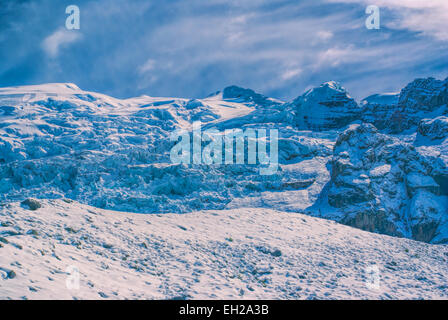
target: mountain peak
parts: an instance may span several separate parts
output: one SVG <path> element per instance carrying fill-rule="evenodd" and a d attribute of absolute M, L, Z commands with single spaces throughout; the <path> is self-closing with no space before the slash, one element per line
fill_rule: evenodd
<path fill-rule="evenodd" d="M 226 99 L 235 99 L 233 98 L 249 99 L 254 97 L 258 95 L 262 96 L 251 89 L 248 89 L 244 88 L 234 85 L 232 85 L 225 88 L 224 87 L 223 94 L 223 98 Z"/>
<path fill-rule="evenodd" d="M 264 96 L 264 95 L 257 93 L 253 90 L 240 87 L 234 85 L 226 87 L 223 91 L 223 99 L 237 99 L 263 106 L 281 104 L 282 102 L 278 100 Z"/>
<path fill-rule="evenodd" d="M 342 92 L 346 92 L 346 90 L 339 82 L 335 81 L 329 81 L 324 83 L 319 87 L 327 87 L 334 90 Z"/>
<path fill-rule="evenodd" d="M 323 82 L 319 87 L 311 88 L 302 95 L 296 98 L 292 103 L 297 103 L 303 100 L 303 99 L 308 100 L 310 99 L 315 100 L 325 101 L 333 99 L 337 97 L 338 99 L 342 97 L 345 99 L 352 99 L 345 88 L 338 82 L 334 81 Z"/>

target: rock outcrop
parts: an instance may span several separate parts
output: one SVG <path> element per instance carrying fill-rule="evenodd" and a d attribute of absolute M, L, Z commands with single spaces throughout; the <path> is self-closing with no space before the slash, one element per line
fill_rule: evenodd
<path fill-rule="evenodd" d="M 443 80 L 437 80 L 433 78 L 426 78 L 424 79 L 416 79 L 403 88 L 399 94 L 376 94 L 364 99 L 361 103 L 363 107 L 362 118 L 364 122 L 372 123 L 379 129 L 389 133 L 399 133 L 411 129 L 416 128 L 422 119 L 433 118 L 448 114 L 448 79 Z"/>
<path fill-rule="evenodd" d="M 391 119 L 398 117 L 398 107 L 399 93 L 391 93 L 389 94 L 377 94 L 370 96 L 366 98 L 361 101 L 362 111 L 362 120 L 365 122 L 370 123 L 380 130 L 386 130 L 390 128 L 391 124 Z"/>
<path fill-rule="evenodd" d="M 441 194 L 441 187 L 434 178 L 434 167 L 443 166 L 440 159 L 426 154 L 421 154 L 413 145 L 403 142 L 396 138 L 380 133 L 372 124 L 354 124 L 340 135 L 335 144 L 333 157 L 331 161 L 331 179 L 328 192 L 328 201 L 330 205 L 342 211 L 343 215 L 341 222 L 365 230 L 403 237 L 410 237 L 416 240 L 431 242 L 448 242 L 448 198 Z"/>
<path fill-rule="evenodd" d="M 424 119 L 419 123 L 417 131 L 418 135 L 420 136 L 429 138 L 431 140 L 435 140 L 444 139 L 448 138 L 448 117 L 444 116 L 441 116 L 434 119 Z"/>

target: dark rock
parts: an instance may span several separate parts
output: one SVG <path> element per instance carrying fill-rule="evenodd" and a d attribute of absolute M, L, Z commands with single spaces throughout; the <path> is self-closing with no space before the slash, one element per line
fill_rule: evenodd
<path fill-rule="evenodd" d="M 425 137 L 427 137 L 431 140 L 443 139 L 448 138 L 448 117 L 441 116 L 434 119 L 425 119 L 421 120 L 418 126 L 418 135 Z"/>
<path fill-rule="evenodd" d="M 34 211 L 37 210 L 42 207 L 41 203 L 38 200 L 30 198 L 25 200 L 21 203 L 21 204 L 26 207 L 30 210 Z"/>

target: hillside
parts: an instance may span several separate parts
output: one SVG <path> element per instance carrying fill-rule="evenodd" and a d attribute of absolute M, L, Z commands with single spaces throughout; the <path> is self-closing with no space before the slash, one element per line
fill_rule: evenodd
<path fill-rule="evenodd" d="M 245 208 L 220 211 L 203 211 L 184 214 L 145 215 L 102 210 L 67 200 L 41 201 L 42 207 L 33 212 L 16 202 L 0 208 L 0 299 L 250 299 L 448 299 L 448 246 L 434 245 L 366 232 L 330 221 L 295 213 L 289 213 L 268 209 Z M 365 281 L 371 278 L 365 269 L 374 265 L 379 269 L 379 287 L 368 287 Z M 80 274 L 79 290 L 66 288 L 68 273 L 72 272 L 77 267 Z"/>

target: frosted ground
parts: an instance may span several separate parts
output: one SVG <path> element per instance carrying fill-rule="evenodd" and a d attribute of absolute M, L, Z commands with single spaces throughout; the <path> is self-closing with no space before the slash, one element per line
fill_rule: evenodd
<path fill-rule="evenodd" d="M 448 80 L 416 79 L 398 93 L 376 94 L 357 103 L 339 83 L 329 81 L 289 102 L 266 97 L 248 89 L 229 87 L 202 99 L 160 98 L 145 96 L 128 99 L 118 99 L 97 93 L 84 91 L 73 84 L 61 84 L 0 88 L 0 298 L 7 298 L 379 298 L 447 298 L 448 188 Z M 176 129 L 190 130 L 193 121 L 202 121 L 204 129 L 261 128 L 279 130 L 279 171 L 271 176 L 259 175 L 259 165 L 176 165 L 171 163 L 169 153 L 174 143 L 168 137 Z M 81 290 L 74 292 L 66 288 L 66 267 L 77 265 L 81 273 Z M 367 289 L 365 267 L 373 264 L 379 266 L 381 277 L 380 290 Z M 20 202 L 28 198 L 37 198 L 43 207 L 34 211 Z"/>
<path fill-rule="evenodd" d="M 42 209 L 33 212 L 15 203 L 0 210 L 1 225 L 0 234 L 9 243 L 2 243 L 0 262 L 0 299 L 180 299 L 421 299 L 448 298 L 448 247 L 370 233 L 328 220 L 267 209 L 245 208 L 230 210 L 201 211 L 187 214 L 144 215 L 109 211 L 62 200 L 43 201 Z M 79 290 L 69 290 L 66 286 L 68 266 L 78 267 L 81 276 Z M 380 272 L 379 288 L 368 289 L 366 267 L 376 265 Z"/>

